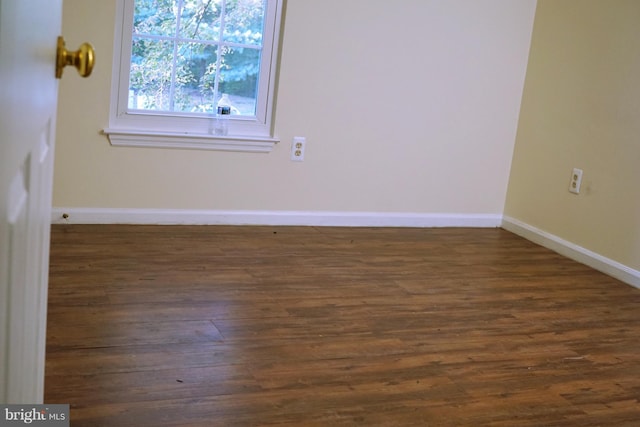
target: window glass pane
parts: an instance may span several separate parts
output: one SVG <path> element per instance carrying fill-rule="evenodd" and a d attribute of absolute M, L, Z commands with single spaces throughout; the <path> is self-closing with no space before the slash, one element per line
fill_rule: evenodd
<path fill-rule="evenodd" d="M 260 45 L 262 44 L 263 27 L 265 4 L 264 0 L 226 0 L 226 9 L 224 33 L 224 41 L 228 42 L 241 44 Z"/>
<path fill-rule="evenodd" d="M 170 100 L 171 78 L 173 66 L 173 42 L 144 39 L 133 40 L 129 89 L 129 109 L 169 110 Z"/>
<path fill-rule="evenodd" d="M 179 45 L 175 80 L 174 111 L 184 112 L 211 113 L 215 111 L 213 107 L 214 101 L 214 89 L 217 53 L 217 46 L 198 43 L 183 43 Z"/>
<path fill-rule="evenodd" d="M 143 34 L 167 36 L 175 36 L 176 28 L 176 6 L 173 0 L 135 0 L 134 25 L 133 30 L 134 34 Z"/>
<path fill-rule="evenodd" d="M 222 62 L 220 74 L 219 93 L 224 93 L 228 94 L 233 106 L 233 113 L 245 115 L 255 115 L 256 109 L 257 84 L 259 75 L 260 50 L 248 48 L 236 48 L 224 47 L 225 54 Z"/>
<path fill-rule="evenodd" d="M 222 8 L 222 0 L 202 1 L 204 0 L 184 0 L 184 3 L 181 16 L 181 37 L 191 39 L 217 41 L 219 40 Z"/>
<path fill-rule="evenodd" d="M 263 31 L 266 6 L 266 0 L 135 0 L 134 32 L 132 50 L 128 107 L 132 109 L 188 113 L 215 113 L 215 105 L 223 94 L 227 94 L 233 105 L 232 112 L 237 115 L 255 116 L 258 83 L 260 76 Z M 219 40 L 223 24 L 223 41 Z M 180 27 L 179 34 L 175 33 L 177 23 Z M 179 9 L 180 19 L 175 19 Z"/>

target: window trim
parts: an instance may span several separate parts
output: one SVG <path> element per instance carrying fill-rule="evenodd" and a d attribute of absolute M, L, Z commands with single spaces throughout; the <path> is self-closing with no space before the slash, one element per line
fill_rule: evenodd
<path fill-rule="evenodd" d="M 229 123 L 229 135 L 223 136 L 211 135 L 209 131 L 211 118 L 205 115 L 174 115 L 169 112 L 128 111 L 128 92 L 134 5 L 134 0 L 117 0 L 109 121 L 109 126 L 102 130 L 113 146 L 171 148 L 232 151 L 263 152 L 270 152 L 279 140 L 273 133 L 273 116 L 275 105 L 275 93 L 282 10 L 282 0 L 269 0 L 267 5 L 263 37 L 265 41 L 262 53 L 261 75 L 256 102 L 256 118 L 234 117 Z"/>

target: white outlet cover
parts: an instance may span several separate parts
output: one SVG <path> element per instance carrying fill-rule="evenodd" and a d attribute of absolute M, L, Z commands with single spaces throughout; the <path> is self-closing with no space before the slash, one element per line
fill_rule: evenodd
<path fill-rule="evenodd" d="M 583 170 L 576 168 L 574 168 L 572 172 L 569 189 L 570 192 L 575 194 L 579 194 L 580 192 L 581 183 L 583 174 Z"/>
<path fill-rule="evenodd" d="M 291 161 L 296 161 L 300 162 L 304 161 L 305 150 L 306 146 L 306 137 L 294 137 L 292 141 L 291 150 Z"/>

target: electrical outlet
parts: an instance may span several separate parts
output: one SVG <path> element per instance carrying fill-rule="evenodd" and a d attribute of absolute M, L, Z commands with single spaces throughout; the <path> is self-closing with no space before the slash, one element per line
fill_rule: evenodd
<path fill-rule="evenodd" d="M 304 159 L 306 144 L 306 137 L 294 137 L 291 148 L 291 161 L 303 161 Z"/>
<path fill-rule="evenodd" d="M 572 172 L 569 190 L 571 193 L 578 194 L 580 193 L 580 189 L 582 178 L 583 173 L 582 169 L 574 168 Z"/>

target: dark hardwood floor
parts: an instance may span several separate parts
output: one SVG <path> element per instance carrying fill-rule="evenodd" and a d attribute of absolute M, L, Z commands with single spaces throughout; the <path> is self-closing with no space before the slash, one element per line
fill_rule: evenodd
<path fill-rule="evenodd" d="M 412 426 L 639 426 L 640 420 L 640 291 L 500 229 L 377 229 L 280 227 L 104 226 L 61 225 L 52 230 L 45 402 L 71 404 L 72 426 Z"/>

